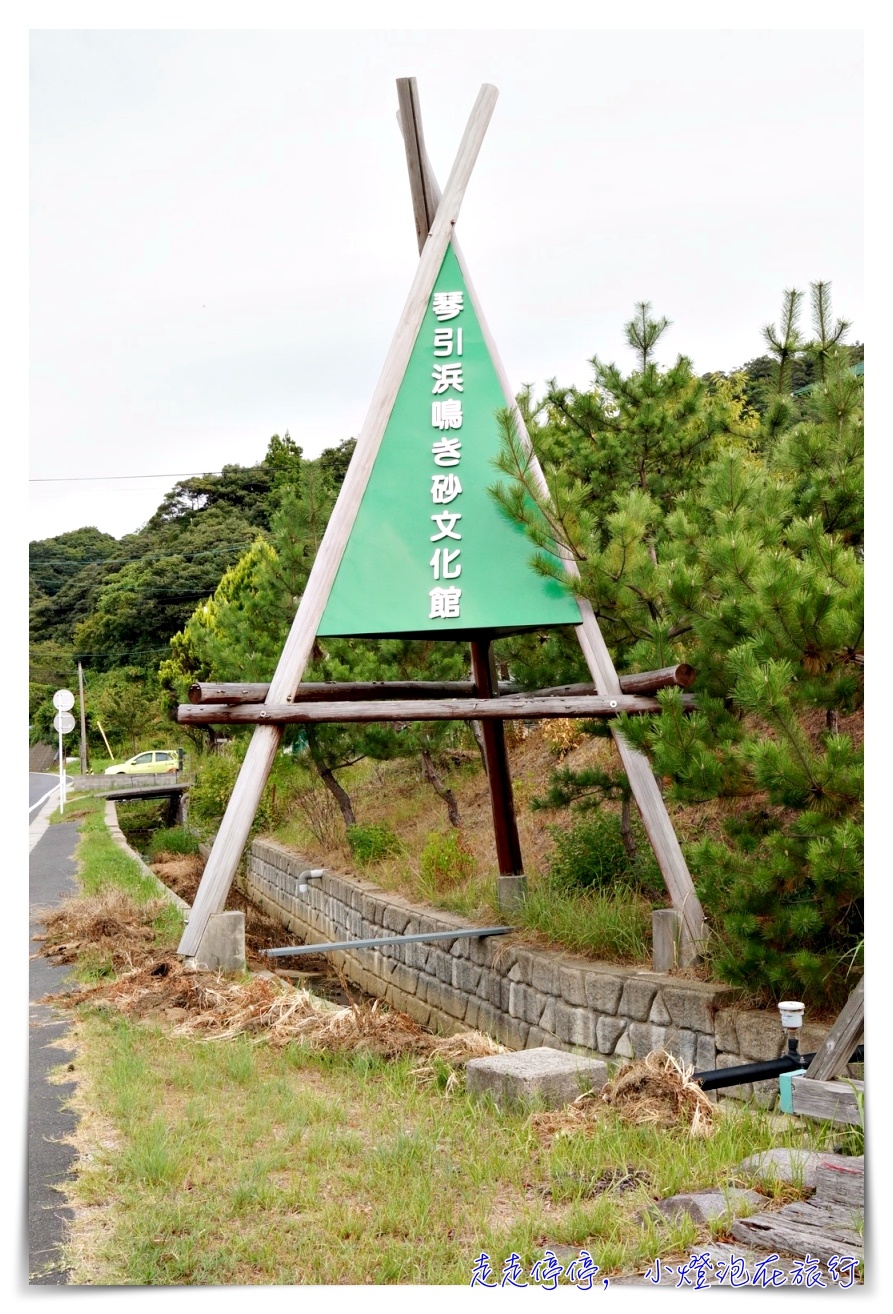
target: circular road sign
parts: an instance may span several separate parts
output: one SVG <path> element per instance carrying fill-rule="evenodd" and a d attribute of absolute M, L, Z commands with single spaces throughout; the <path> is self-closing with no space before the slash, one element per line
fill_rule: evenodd
<path fill-rule="evenodd" d="M 72 731 L 75 726 L 75 718 L 67 711 L 61 711 L 55 716 L 53 724 L 55 729 L 62 734 L 66 734 Z"/>
<path fill-rule="evenodd" d="M 59 689 L 53 696 L 53 704 L 59 712 L 67 712 L 74 706 L 74 696 L 72 692 L 66 689 Z"/>

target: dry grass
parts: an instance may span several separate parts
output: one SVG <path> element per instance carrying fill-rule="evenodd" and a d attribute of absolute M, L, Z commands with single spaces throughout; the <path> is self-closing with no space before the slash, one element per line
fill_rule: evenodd
<path fill-rule="evenodd" d="M 699 1085 L 691 1081 L 691 1071 L 666 1051 L 658 1050 L 649 1054 L 642 1060 L 628 1066 L 603 1088 L 600 1094 L 601 1101 L 613 1108 L 626 1122 L 670 1128 L 684 1122 L 693 1136 L 709 1136 L 715 1128 L 716 1107 Z"/>
<path fill-rule="evenodd" d="M 469 1058 L 504 1052 L 503 1048 L 478 1031 L 449 1037 L 434 1036 L 407 1015 L 374 1001 L 353 999 L 347 1006 L 339 1006 L 266 972 L 239 981 L 185 966 L 176 953 L 152 951 L 152 920 L 163 900 L 139 906 L 126 895 L 111 892 L 95 898 L 72 901 L 47 917 L 48 931 L 41 950 L 60 961 L 73 962 L 85 952 L 107 951 L 120 974 L 52 998 L 53 1002 L 69 1008 L 85 1004 L 108 1006 L 130 1017 L 152 1019 L 173 1024 L 175 1035 L 223 1041 L 245 1034 L 281 1047 L 297 1039 L 313 1048 L 339 1052 L 364 1052 L 391 1059 L 406 1055 L 437 1056 L 451 1066 L 461 1067 Z"/>
<path fill-rule="evenodd" d="M 598 1092 L 586 1092 L 565 1108 L 533 1115 L 532 1124 L 537 1134 L 547 1142 L 561 1135 L 593 1133 L 608 1107 L 626 1123 L 668 1129 L 686 1129 L 692 1137 L 708 1137 L 715 1129 L 719 1111 L 699 1085 L 691 1081 L 691 1072 L 666 1051 L 658 1050 L 624 1068 Z"/>
<path fill-rule="evenodd" d="M 46 929 L 44 937 L 34 937 L 42 944 L 41 952 L 55 962 L 63 964 L 76 963 L 87 950 L 107 962 L 117 971 L 138 969 L 153 960 L 155 934 L 153 923 L 168 906 L 163 897 L 139 905 L 128 895 L 116 890 L 109 890 L 99 895 L 69 899 L 55 909 L 44 912 L 41 916 Z"/>

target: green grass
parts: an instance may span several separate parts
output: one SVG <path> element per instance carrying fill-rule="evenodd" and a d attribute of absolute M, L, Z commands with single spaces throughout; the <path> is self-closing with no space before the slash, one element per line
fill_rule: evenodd
<path fill-rule="evenodd" d="M 538 934 L 546 942 L 561 946 L 573 952 L 608 961 L 631 963 L 651 963 L 651 902 L 638 891 L 622 887 L 575 894 L 557 889 L 550 881 L 533 879 L 529 882 L 528 895 L 521 909 L 513 917 L 517 925 Z"/>
<path fill-rule="evenodd" d="M 73 1016 L 79 1086 L 73 1102 L 89 1114 L 80 1125 L 87 1142 L 68 1192 L 75 1209 L 68 1254 L 73 1285 L 468 1285 L 475 1259 L 486 1250 L 497 1278 L 513 1252 L 527 1272 L 546 1247 L 586 1248 L 607 1276 L 707 1243 L 717 1230 L 698 1232 L 689 1220 L 669 1223 L 649 1211 L 653 1200 L 684 1190 L 743 1184 L 733 1170 L 746 1156 L 782 1141 L 764 1111 L 744 1106 L 729 1110 L 710 1139 L 692 1139 L 686 1131 L 627 1126 L 606 1108 L 590 1129 L 543 1141 L 524 1111 L 500 1111 L 457 1088 L 447 1095 L 444 1064 L 432 1082 L 416 1071 L 417 1060 L 312 1052 L 295 1042 L 279 1050 L 246 1035 L 227 1042 L 203 1042 L 175 1036 L 160 1020 L 132 1020 L 107 1007 L 83 1007 Z M 154 896 L 154 886 L 110 839 L 98 809 L 87 807 L 78 854 L 85 894 L 120 888 L 139 900 Z M 180 931 L 167 927 L 169 949 Z"/>
<path fill-rule="evenodd" d="M 732 1183 L 733 1165 L 774 1141 L 768 1118 L 761 1111 L 741 1109 L 726 1116 L 711 1140 L 692 1139 L 685 1133 L 628 1127 L 607 1114 L 591 1133 L 542 1143 L 525 1113 L 498 1111 L 461 1093 L 448 1098 L 413 1075 L 414 1060 L 311 1053 L 295 1043 L 282 1051 L 243 1039 L 200 1045 L 100 1009 L 84 1014 L 78 1024 L 79 1066 L 89 1074 L 91 1100 L 117 1132 L 82 1162 L 73 1197 L 93 1210 L 103 1225 L 85 1239 L 75 1226 L 74 1283 L 91 1285 L 468 1284 L 474 1260 L 483 1249 L 497 1271 L 514 1250 L 527 1270 L 546 1246 L 586 1247 L 607 1273 L 625 1269 L 705 1240 L 689 1222 L 668 1224 L 647 1214 L 653 1197 L 681 1190 Z M 613 1190 L 609 1180 L 618 1167 L 642 1177 L 632 1190 Z M 92 1215 L 86 1207 L 81 1220 L 88 1234 Z"/>

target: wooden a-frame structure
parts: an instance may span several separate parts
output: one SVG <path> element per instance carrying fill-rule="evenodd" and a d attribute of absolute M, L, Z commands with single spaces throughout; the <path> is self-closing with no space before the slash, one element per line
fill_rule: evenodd
<path fill-rule="evenodd" d="M 286 723 L 452 719 L 478 721 L 482 726 L 500 873 L 519 876 L 523 868 L 515 821 L 503 728 L 504 719 L 548 717 L 615 718 L 619 712 L 650 712 L 660 707 L 648 694 L 671 684 L 689 686 L 691 668 L 680 667 L 619 679 L 589 601 L 578 596 L 575 628 L 593 683 L 521 695 L 501 689 L 495 678 L 489 633 L 480 628 L 471 634 L 472 683 L 451 684 L 307 685 L 302 679 L 440 271 L 449 249 L 456 261 L 517 432 L 530 454 L 530 468 L 543 495 L 548 491 L 506 374 L 478 303 L 454 234 L 458 213 L 497 98 L 496 88 L 485 84 L 477 97 L 445 188 L 441 194 L 426 154 L 415 79 L 398 80 L 399 120 L 404 139 L 420 254 L 419 264 L 355 451 L 270 686 L 198 685 L 189 693 L 194 702 L 179 709 L 178 721 L 191 724 L 250 723 L 256 727 L 210 855 L 178 951 L 188 958 L 196 953 L 210 918 L 224 907 Z M 649 761 L 612 727 L 612 734 L 672 902 L 692 945 L 701 944 L 705 933 L 703 912 Z M 575 562 L 563 562 L 570 575 L 577 574 Z"/>

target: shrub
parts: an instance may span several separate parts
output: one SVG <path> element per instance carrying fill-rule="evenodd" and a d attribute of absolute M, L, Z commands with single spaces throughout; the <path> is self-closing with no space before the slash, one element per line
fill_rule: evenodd
<path fill-rule="evenodd" d="M 162 854 L 191 855 L 199 852 L 200 839 L 194 832 L 183 827 L 170 828 L 154 832 L 149 845 L 148 854 L 150 859 L 154 860 Z"/>
<path fill-rule="evenodd" d="M 446 833 L 433 832 L 429 834 L 420 858 L 420 873 L 425 886 L 434 893 L 463 883 L 476 875 L 477 869 L 476 858 L 459 831 L 452 829 Z"/>
<path fill-rule="evenodd" d="M 555 847 L 549 870 L 550 881 L 554 888 L 571 893 L 582 890 L 606 889 L 616 885 L 631 886 L 650 895 L 662 895 L 665 887 L 648 843 L 639 846 L 637 857 L 631 858 L 624 847 L 619 818 L 610 813 L 599 811 L 596 815 L 577 821 L 568 831 L 552 828 Z"/>
<path fill-rule="evenodd" d="M 212 754 L 198 760 L 195 783 L 190 790 L 189 802 L 190 814 L 196 821 L 204 823 L 213 829 L 222 817 L 233 789 L 241 763 L 233 756 Z"/>
<path fill-rule="evenodd" d="M 368 825 L 354 825 L 347 828 L 347 839 L 353 858 L 361 865 L 380 860 L 398 853 L 401 848 L 400 841 L 394 832 L 386 825 L 373 823 Z"/>

